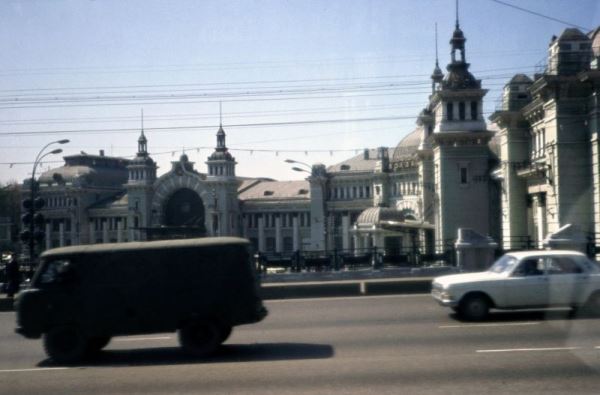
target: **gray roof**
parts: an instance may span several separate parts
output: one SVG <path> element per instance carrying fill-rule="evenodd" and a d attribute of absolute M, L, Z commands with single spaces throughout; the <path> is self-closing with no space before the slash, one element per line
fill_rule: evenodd
<path fill-rule="evenodd" d="M 558 41 L 585 41 L 589 40 L 588 36 L 587 36 L 578 29 L 576 28 L 566 28 L 561 34 L 558 38 Z"/>
<path fill-rule="evenodd" d="M 118 194 L 101 200 L 95 203 L 88 208 L 90 209 L 113 209 L 121 207 L 128 207 L 128 194 L 124 192 Z"/>
<path fill-rule="evenodd" d="M 372 207 L 364 210 L 358 217 L 356 222 L 358 226 L 365 225 L 376 225 L 383 221 L 388 221 L 403 222 L 405 219 L 404 213 L 396 209 L 387 207 Z"/>
<path fill-rule="evenodd" d="M 295 200 L 299 199 L 308 200 L 310 199 L 310 186 L 308 181 L 304 180 L 300 180 L 296 181 L 262 181 L 239 193 L 239 199 L 243 201 L 248 200 L 279 200 L 284 199 Z"/>
<path fill-rule="evenodd" d="M 405 136 L 398 144 L 395 148 L 393 153 L 392 162 L 398 161 L 412 157 L 416 152 L 419 146 L 421 138 L 420 129 L 417 128 Z"/>
<path fill-rule="evenodd" d="M 328 173 L 347 172 L 370 172 L 374 171 L 378 160 L 377 155 L 377 149 L 368 149 L 368 157 L 369 158 L 365 159 L 364 151 L 359 154 L 344 161 L 328 167 L 327 170 Z M 388 148 L 388 158 L 393 154 L 393 149 Z"/>
<path fill-rule="evenodd" d="M 527 76 L 527 75 L 521 73 L 513 76 L 509 82 L 509 84 L 518 83 L 533 83 L 532 79 Z"/>

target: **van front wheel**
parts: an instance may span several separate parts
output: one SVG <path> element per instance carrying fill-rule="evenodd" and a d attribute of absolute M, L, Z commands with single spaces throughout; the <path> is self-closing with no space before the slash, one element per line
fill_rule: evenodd
<path fill-rule="evenodd" d="M 207 322 L 197 322 L 189 324 L 179 330 L 179 334 L 178 335 L 180 344 L 184 351 L 189 354 L 198 357 L 204 357 L 214 353 L 222 342 L 223 335 L 218 324 L 210 321 Z"/>
<path fill-rule="evenodd" d="M 87 343 L 85 338 L 81 332 L 76 327 L 70 326 L 61 326 L 59 327 L 54 327 L 44 334 L 43 339 L 43 345 L 46 353 L 54 362 L 59 363 L 68 364 L 76 362 L 81 359 L 85 355 Z"/>

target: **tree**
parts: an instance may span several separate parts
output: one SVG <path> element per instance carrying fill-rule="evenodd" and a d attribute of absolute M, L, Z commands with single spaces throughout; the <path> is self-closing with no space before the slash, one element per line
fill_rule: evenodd
<path fill-rule="evenodd" d="M 0 250 L 14 250 L 18 243 L 17 242 L 20 225 L 21 207 L 21 202 L 22 198 L 21 193 L 21 185 L 18 183 L 13 181 L 4 184 L 0 184 L 0 217 L 8 218 L 11 225 L 11 240 L 0 245 Z"/>

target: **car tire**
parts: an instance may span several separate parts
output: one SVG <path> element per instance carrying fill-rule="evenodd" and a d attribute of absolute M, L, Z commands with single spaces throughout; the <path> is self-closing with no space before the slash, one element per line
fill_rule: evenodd
<path fill-rule="evenodd" d="M 459 315 L 463 318 L 470 321 L 482 321 L 488 316 L 489 312 L 490 305 L 488 301 L 484 296 L 480 295 L 472 295 L 466 297 L 460 302 L 459 309 Z"/>
<path fill-rule="evenodd" d="M 95 354 L 101 351 L 105 347 L 110 343 L 111 337 L 109 336 L 95 336 L 97 337 L 92 337 L 87 340 L 86 349 L 86 354 L 91 355 Z"/>
<path fill-rule="evenodd" d="M 86 352 L 87 342 L 80 330 L 76 327 L 72 326 L 55 327 L 44 333 L 43 340 L 43 345 L 46 353 L 53 362 L 61 364 L 71 364 L 82 359 Z"/>
<path fill-rule="evenodd" d="M 205 322 L 195 322 L 187 325 L 180 329 L 178 334 L 179 342 L 183 350 L 188 354 L 197 357 L 205 357 L 214 353 L 222 342 L 223 333 L 219 325 L 212 321 L 207 321 Z"/>

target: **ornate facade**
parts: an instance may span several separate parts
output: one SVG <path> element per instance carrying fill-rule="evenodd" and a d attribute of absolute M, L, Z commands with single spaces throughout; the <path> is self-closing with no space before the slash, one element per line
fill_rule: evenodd
<path fill-rule="evenodd" d="M 486 91 L 470 72 L 465 53 L 465 37 L 457 22 L 451 41 L 451 59 L 445 76 L 436 62 L 432 77 L 432 92 L 427 105 L 417 118 L 417 128 L 402 139 L 395 148 L 366 149 L 361 154 L 329 167 L 319 164 L 308 166 L 310 176 L 301 181 L 276 181 L 266 178 L 247 179 L 236 176 L 236 162 L 227 149 L 225 132 L 221 126 L 217 132 L 215 152 L 206 159 L 207 173 L 200 172 L 184 153 L 166 174 L 157 177 L 157 166 L 148 153 L 148 142 L 142 129 L 135 158 L 131 160 L 84 154 L 65 157 L 65 166 L 45 172 L 39 179 L 41 194 L 49 203 L 44 210 L 47 219 L 45 247 L 174 237 L 233 235 L 248 237 L 259 251 L 286 254 L 294 251 L 355 250 L 377 247 L 392 255 L 405 248 L 419 249 L 424 254 L 443 250 L 443 242 L 454 240 L 461 226 L 497 237 L 499 225 L 496 215 L 499 211 L 496 202 L 497 182 L 489 178 L 496 157 L 490 149 L 491 132 L 487 130 L 482 111 Z"/>

